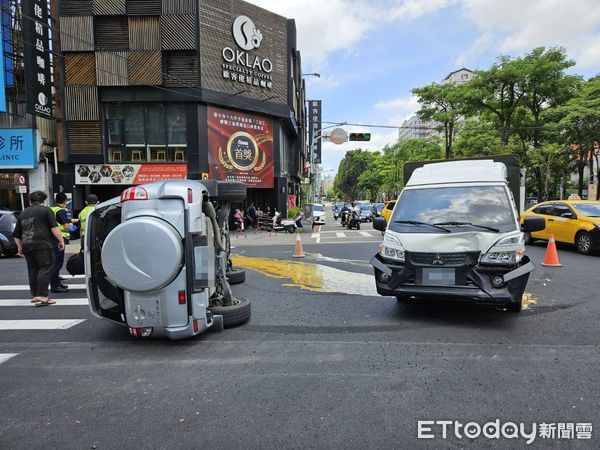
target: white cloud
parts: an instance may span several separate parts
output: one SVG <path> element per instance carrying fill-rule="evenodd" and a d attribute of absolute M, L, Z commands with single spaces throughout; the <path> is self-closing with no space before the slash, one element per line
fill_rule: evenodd
<path fill-rule="evenodd" d="M 455 59 L 454 64 L 457 67 L 466 67 L 472 64 L 474 60 L 488 49 L 489 49 L 493 39 L 493 33 L 486 31 L 478 37 L 472 45 L 468 49 L 464 51 Z"/>
<path fill-rule="evenodd" d="M 502 53 L 522 53 L 538 46 L 566 46 L 569 56 L 581 61 L 581 65 L 591 66 L 600 64 L 600 49 L 598 49 L 598 29 L 600 22 L 600 2 L 596 0 L 579 0 L 575 1 L 557 0 L 506 0 L 500 1 L 478 0 L 463 0 L 463 13 L 470 18 L 483 33 L 466 53 L 472 49 L 474 55 L 488 49 L 497 42 L 496 50 Z M 496 38 L 492 40 L 491 33 Z"/>
<path fill-rule="evenodd" d="M 418 97 L 414 96 L 409 96 L 407 97 L 396 98 L 390 100 L 380 101 L 374 106 L 377 108 L 386 109 L 405 110 L 409 110 L 413 111 L 419 109 Z"/>
<path fill-rule="evenodd" d="M 439 10 L 456 4 L 458 0 L 403 0 L 399 5 L 394 7 L 387 13 L 386 13 L 390 20 L 397 19 L 414 19 L 421 16 L 435 12 Z"/>
<path fill-rule="evenodd" d="M 329 0 L 325 2 L 321 0 L 287 1 L 275 0 L 249 0 L 252 3 L 286 17 L 295 19 L 298 36 L 298 46 L 303 56 L 303 62 L 307 62 L 306 66 L 313 67 L 316 71 L 322 68 L 328 54 L 335 51 L 352 49 L 374 25 L 374 13 L 369 14 L 366 5 L 360 0 L 349 1 L 339 0 Z"/>

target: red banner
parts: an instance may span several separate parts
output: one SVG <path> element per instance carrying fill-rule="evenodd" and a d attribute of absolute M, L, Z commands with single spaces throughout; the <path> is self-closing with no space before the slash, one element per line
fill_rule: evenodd
<path fill-rule="evenodd" d="M 208 152 L 210 177 L 213 179 L 243 182 L 250 188 L 274 188 L 273 137 L 273 124 L 271 118 L 264 116 L 220 108 L 208 107 Z"/>
<path fill-rule="evenodd" d="M 288 208 L 296 208 L 297 206 L 296 200 L 297 196 L 295 195 L 288 195 Z"/>

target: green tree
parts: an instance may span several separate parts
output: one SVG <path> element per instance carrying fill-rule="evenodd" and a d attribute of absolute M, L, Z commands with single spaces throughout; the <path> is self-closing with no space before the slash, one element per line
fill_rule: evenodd
<path fill-rule="evenodd" d="M 347 152 L 344 158 L 340 163 L 334 182 L 334 189 L 339 196 L 345 200 L 354 200 L 360 198 L 361 194 L 361 190 L 357 181 L 362 173 L 366 171 L 375 155 L 371 152 L 365 151 L 361 149 L 358 149 Z"/>
<path fill-rule="evenodd" d="M 526 76 L 526 66 L 521 58 L 512 58 L 508 56 L 500 56 L 489 70 L 475 72 L 474 78 L 468 83 L 464 85 L 464 95 L 466 103 L 470 106 L 471 114 L 478 112 L 482 113 L 489 112 L 494 119 L 499 131 L 501 146 L 508 146 L 515 112 L 519 106 L 524 93 L 522 89 L 522 83 Z"/>
<path fill-rule="evenodd" d="M 584 170 L 587 163 L 591 160 L 593 165 L 592 154 L 595 142 L 600 141 L 600 75 L 582 84 L 576 95 L 554 111 L 554 116 L 560 118 L 559 123 L 564 129 L 563 138 L 565 142 L 573 145 L 577 152 L 576 159 L 578 174 L 578 194 L 582 196 L 584 180 Z M 600 170 L 596 173 L 600 177 Z"/>
<path fill-rule="evenodd" d="M 441 84 L 433 83 L 424 87 L 412 89 L 412 93 L 418 97 L 421 108 L 417 114 L 423 121 L 433 121 L 440 124 L 438 128 L 443 131 L 445 147 L 445 156 L 447 160 L 453 157 L 453 142 L 456 124 L 465 110 L 464 105 L 464 86 L 459 84 L 449 83 Z"/>

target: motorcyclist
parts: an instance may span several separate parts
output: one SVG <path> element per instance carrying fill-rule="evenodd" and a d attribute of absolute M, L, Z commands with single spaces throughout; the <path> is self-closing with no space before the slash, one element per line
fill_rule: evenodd
<path fill-rule="evenodd" d="M 344 203 L 344 205 L 340 210 L 339 215 L 341 219 L 341 226 L 345 226 L 349 218 L 350 213 L 351 215 L 352 209 L 346 204 L 348 203 Z M 347 212 L 348 213 L 347 217 L 345 214 L 343 214 Z"/>
<path fill-rule="evenodd" d="M 350 217 L 349 215 L 348 224 L 348 228 L 351 228 L 352 226 L 356 226 L 360 219 L 360 215 L 361 213 L 360 209 L 356 204 L 355 202 L 351 202 Z"/>
<path fill-rule="evenodd" d="M 300 210 L 297 214 L 294 220 L 295 221 L 296 225 L 299 229 L 303 229 L 302 219 L 304 218 L 304 212 Z"/>

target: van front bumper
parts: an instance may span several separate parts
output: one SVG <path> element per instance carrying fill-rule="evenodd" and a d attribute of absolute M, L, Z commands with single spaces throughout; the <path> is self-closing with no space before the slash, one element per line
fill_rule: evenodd
<path fill-rule="evenodd" d="M 384 296 L 411 296 L 446 300 L 471 301 L 476 303 L 500 306 L 505 306 L 510 303 L 520 303 L 528 281 L 530 273 L 535 269 L 535 265 L 525 255 L 519 265 L 514 266 L 470 265 L 455 267 L 456 271 L 462 271 L 464 275 L 462 283 L 453 285 L 430 285 L 417 282 L 420 269 L 437 266 L 414 265 L 409 262 L 401 263 L 385 259 L 380 254 L 376 254 L 370 261 L 374 268 L 377 292 Z"/>

